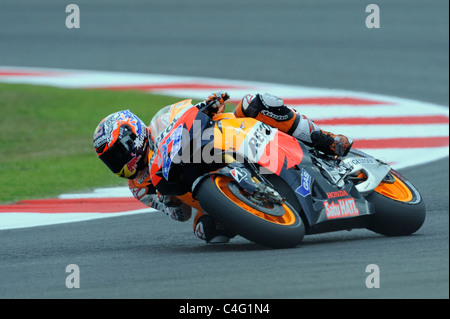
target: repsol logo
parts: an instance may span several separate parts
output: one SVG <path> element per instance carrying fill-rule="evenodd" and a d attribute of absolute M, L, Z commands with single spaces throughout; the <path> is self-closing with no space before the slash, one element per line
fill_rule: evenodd
<path fill-rule="evenodd" d="M 262 146 L 267 144 L 267 136 L 269 136 L 271 132 L 271 127 L 265 124 L 261 123 L 261 125 L 253 132 L 253 136 L 251 136 L 248 142 L 249 146 L 251 152 L 253 157 L 257 157 L 258 153 L 258 152 Z"/>
<path fill-rule="evenodd" d="M 173 128 L 175 124 L 175 121 L 172 121 L 165 130 L 161 133 L 160 134 L 155 140 L 155 144 L 158 145 L 161 141 Z"/>

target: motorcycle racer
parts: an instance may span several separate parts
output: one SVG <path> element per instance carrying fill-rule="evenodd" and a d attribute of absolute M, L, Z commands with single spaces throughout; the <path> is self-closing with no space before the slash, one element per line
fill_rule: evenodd
<path fill-rule="evenodd" d="M 192 212 L 190 207 L 175 196 L 162 196 L 152 184 L 149 168 L 154 150 L 154 137 L 149 127 L 140 119 L 129 110 L 123 110 L 112 114 L 104 118 L 98 125 L 94 132 L 93 141 L 94 147 L 98 156 L 111 171 L 120 177 L 128 179 L 128 185 L 134 197 L 146 205 L 161 211 L 178 221 L 186 221 L 190 219 Z M 282 99 L 267 93 L 253 95 L 247 94 L 240 101 L 234 111 L 235 117 L 251 117 L 280 130 L 329 155 L 345 156 L 351 148 L 353 141 L 343 135 L 338 135 L 322 130 L 312 121 L 304 115 L 299 114 L 296 110 L 285 105 Z M 199 210 L 194 219 L 193 227 L 195 235 L 209 243 L 224 243 L 229 241 L 234 235 L 209 215 Z M 219 92 L 210 95 L 206 100 L 194 106 L 200 109 L 209 106 L 204 112 L 211 117 L 224 111 L 225 101 L 229 99 L 229 95 L 223 92 Z"/>

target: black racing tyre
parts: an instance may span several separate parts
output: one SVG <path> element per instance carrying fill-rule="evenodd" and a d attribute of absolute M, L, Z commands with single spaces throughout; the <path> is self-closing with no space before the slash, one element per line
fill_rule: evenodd
<path fill-rule="evenodd" d="M 382 183 L 365 199 L 373 205 L 375 212 L 370 218 L 368 229 L 383 235 L 392 236 L 399 236 L 410 235 L 420 229 L 424 222 L 426 213 L 425 205 L 421 196 L 414 186 L 399 173 L 391 168 L 390 175 L 396 180 L 392 183 Z"/>
<path fill-rule="evenodd" d="M 197 198 L 200 205 L 204 211 L 218 220 L 228 229 L 253 242 L 272 248 L 288 248 L 297 246 L 303 239 L 305 232 L 305 227 L 298 213 L 288 203 L 269 205 L 269 207 L 258 206 L 253 202 L 243 196 L 246 192 L 242 190 L 240 194 L 235 193 L 239 188 L 234 180 L 228 177 L 218 175 L 214 175 L 203 179 L 198 187 Z"/>

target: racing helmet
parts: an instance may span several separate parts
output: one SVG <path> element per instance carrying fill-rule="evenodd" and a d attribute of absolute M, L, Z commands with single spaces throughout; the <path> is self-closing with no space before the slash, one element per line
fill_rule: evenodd
<path fill-rule="evenodd" d="M 123 110 L 109 115 L 100 122 L 94 132 L 93 139 L 94 148 L 98 156 L 112 172 L 121 177 L 128 179 L 133 179 L 146 166 L 148 157 L 148 140 L 151 135 L 150 129 L 146 127 L 143 121 L 129 110 Z"/>

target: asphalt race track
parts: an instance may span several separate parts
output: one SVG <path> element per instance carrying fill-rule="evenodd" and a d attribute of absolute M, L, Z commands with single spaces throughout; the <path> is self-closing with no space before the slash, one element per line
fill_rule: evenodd
<path fill-rule="evenodd" d="M 166 1 L 117 1 L 77 0 L 81 14 L 80 29 L 65 28 L 65 4 L 57 0 L 7 0 L 0 3 L 0 65 L 68 68 L 204 76 L 344 89 L 404 97 L 449 106 L 449 66 L 449 1 L 410 1 L 312 1 Z M 303 244 L 294 249 L 270 250 L 237 237 L 226 245 L 206 245 L 193 235 L 191 223 L 176 223 L 163 214 L 143 214 L 48 226 L 0 231 L 0 298 L 341 298 L 449 298 L 449 158 L 402 171 L 421 191 L 427 207 L 427 218 L 423 227 L 414 235 L 405 237 L 384 237 L 366 230 L 354 230 L 306 237 Z M 365 6 L 375 2 L 381 9 L 380 29 L 367 29 Z M 65 284 L 68 264 L 78 264 L 80 271 L 80 288 L 68 289 Z M 366 288 L 366 266 L 377 264 L 380 271 L 380 288 Z"/>

